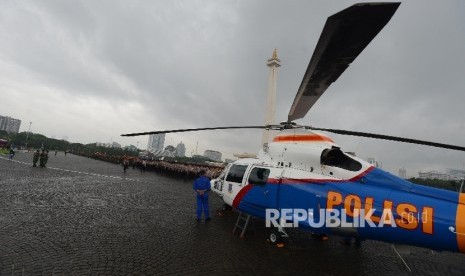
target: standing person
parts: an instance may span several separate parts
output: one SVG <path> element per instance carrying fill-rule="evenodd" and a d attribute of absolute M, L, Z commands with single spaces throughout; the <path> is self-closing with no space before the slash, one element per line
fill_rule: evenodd
<path fill-rule="evenodd" d="M 123 156 L 122 164 L 123 166 L 124 173 L 126 173 L 126 171 L 129 165 L 129 162 L 126 156 Z"/>
<path fill-rule="evenodd" d="M 57 154 L 57 150 L 55 150 L 55 157 Z"/>
<path fill-rule="evenodd" d="M 210 181 L 205 175 L 205 170 L 201 170 L 199 173 L 199 177 L 195 180 L 193 184 L 193 188 L 196 193 L 197 207 L 197 222 L 200 222 L 202 216 L 202 212 L 203 212 L 205 219 L 206 223 L 207 222 L 211 220 L 209 212 L 208 192 L 209 192 L 211 188 Z"/>
<path fill-rule="evenodd" d="M 147 165 L 147 161 L 144 159 L 143 159 L 141 168 L 142 172 L 145 172 L 146 170 Z"/>
<path fill-rule="evenodd" d="M 49 151 L 47 151 L 49 150 L 45 151 L 44 163 L 44 167 L 45 167 L 48 161 L 48 157 Z"/>
<path fill-rule="evenodd" d="M 13 147 L 11 147 L 9 153 L 9 160 L 12 160 L 15 155 L 15 151 L 14 151 Z"/>
<path fill-rule="evenodd" d="M 45 167 L 45 156 L 46 154 L 44 149 L 42 149 L 42 151 L 39 156 L 39 161 L 40 167 Z"/>
<path fill-rule="evenodd" d="M 38 151 L 34 152 L 33 157 L 33 167 L 36 167 L 40 156 L 40 150 L 36 150 Z"/>

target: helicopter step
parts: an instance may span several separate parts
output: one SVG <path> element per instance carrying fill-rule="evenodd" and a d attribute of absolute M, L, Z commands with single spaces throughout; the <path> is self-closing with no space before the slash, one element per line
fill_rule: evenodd
<path fill-rule="evenodd" d="M 251 215 L 245 214 L 247 213 L 240 212 L 234 228 L 233 230 L 233 234 L 235 233 L 236 229 L 241 229 L 240 237 L 243 238 L 245 237 L 245 233 L 249 224 L 250 220 L 252 222 L 254 233 L 255 231 L 255 226 L 253 220 L 251 220 Z"/>

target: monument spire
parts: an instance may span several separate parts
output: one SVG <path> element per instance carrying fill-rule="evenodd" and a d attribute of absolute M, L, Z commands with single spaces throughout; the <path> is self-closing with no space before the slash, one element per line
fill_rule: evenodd
<path fill-rule="evenodd" d="M 268 86 L 268 92 L 266 105 L 265 118 L 265 125 L 275 124 L 275 116 L 276 94 L 277 68 L 281 66 L 280 64 L 280 60 L 277 55 L 277 51 L 275 48 L 271 58 L 267 60 L 267 66 L 270 68 Z M 270 130 L 264 130 L 262 138 L 262 146 L 269 142 L 270 138 Z"/>

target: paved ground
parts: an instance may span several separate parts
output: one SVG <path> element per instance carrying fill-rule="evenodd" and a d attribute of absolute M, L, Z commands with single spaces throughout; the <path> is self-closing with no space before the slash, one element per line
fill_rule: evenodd
<path fill-rule="evenodd" d="M 120 166 L 72 155 L 65 156 L 61 153 L 49 158 L 49 168 L 37 168 L 18 162 L 10 162 L 0 155 L 0 275 L 191 275 L 242 275 L 246 274 L 269 275 L 307 274 L 314 275 L 410 275 L 389 245 L 381 242 L 366 241 L 361 248 L 341 246 L 338 237 L 332 237 L 328 242 L 320 242 L 301 232 L 296 232 L 294 239 L 280 249 L 267 243 L 265 229 L 260 221 L 255 221 L 256 233 L 250 232 L 244 240 L 232 234 L 236 213 L 221 217 L 216 216 L 207 224 L 194 222 L 194 198 L 190 183 L 150 173 L 143 173 L 130 169 L 125 176 Z M 465 255 L 444 252 L 440 253 L 414 247 L 411 254 L 403 257 L 416 275 L 465 275 Z M 14 160 L 29 162 L 32 158 L 31 154 L 19 153 Z M 213 210 L 221 207 L 221 201 L 213 196 L 211 204 Z"/>

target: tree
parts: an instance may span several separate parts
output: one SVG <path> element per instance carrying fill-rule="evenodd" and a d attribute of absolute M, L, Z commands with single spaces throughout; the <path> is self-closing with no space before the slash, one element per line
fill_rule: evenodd
<path fill-rule="evenodd" d="M 443 189 L 455 191 L 460 188 L 460 184 L 458 181 L 450 180 L 429 179 L 414 178 L 410 178 L 409 181 L 413 183 L 422 185 L 427 186 Z"/>

